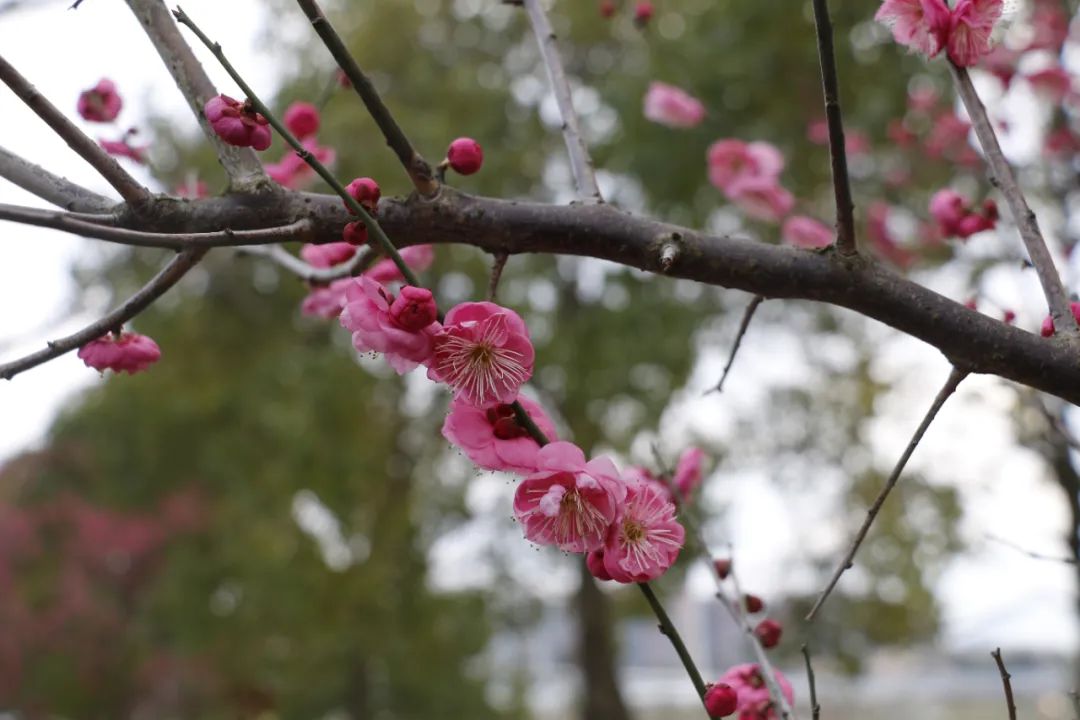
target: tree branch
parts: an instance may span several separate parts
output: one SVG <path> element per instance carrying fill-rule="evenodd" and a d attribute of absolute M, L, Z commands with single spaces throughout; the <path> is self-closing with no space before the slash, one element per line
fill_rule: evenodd
<path fill-rule="evenodd" d="M 1017 714 L 1011 683 L 1011 676 L 1008 672 L 1004 664 L 1000 648 L 996 648 L 991 654 L 997 665 L 1002 680 L 1008 713 L 1009 720 L 1016 720 Z"/>
<path fill-rule="evenodd" d="M 680 636 L 663 607 L 653 592 L 648 582 L 636 583 L 645 597 L 658 620 L 661 633 L 668 637 L 690 678 L 700 698 L 704 700 L 707 689 L 701 675 Z"/>
<path fill-rule="evenodd" d="M 991 181 L 1004 195 L 1045 295 L 1056 330 L 1075 341 L 1080 339 L 1080 327 L 1070 310 L 1068 297 L 1049 251 L 1039 228 L 1036 216 L 1028 205 L 1011 167 L 1001 149 L 986 110 L 973 85 L 969 74 L 966 68 L 956 66 L 950 60 L 949 65 L 960 96 L 967 110 L 991 171 Z"/>
<path fill-rule="evenodd" d="M 984 534 L 987 539 L 995 541 L 1013 549 L 1033 559 L 1060 563 L 1072 565 L 1077 565 L 1079 561 L 1075 558 L 1069 557 L 1048 555 L 1029 550 L 1013 542 L 990 533 Z"/>
<path fill-rule="evenodd" d="M 11 362 L 0 365 L 0 378 L 9 380 L 19 373 L 44 363 L 79 347 L 111 331 L 116 330 L 145 309 L 179 281 L 206 253 L 208 249 L 194 248 L 183 251 L 175 257 L 153 278 L 143 287 L 118 307 L 99 320 L 71 335 L 48 343 L 47 348 Z"/>
<path fill-rule="evenodd" d="M 253 189 L 270 182 L 254 150 L 230 145 L 221 140 L 210 126 L 203 112 L 204 104 L 218 93 L 198 60 L 180 33 L 163 0 L 127 0 L 128 5 L 151 41 L 197 120 L 204 135 L 211 143 L 220 162 L 229 177 L 231 190 Z"/>
<path fill-rule="evenodd" d="M 816 34 L 829 138 L 829 147 L 836 209 L 837 249 L 843 256 L 856 254 L 853 207 L 846 155 L 846 150 L 839 97 L 838 81 L 831 23 L 827 0 L 813 0 Z"/>
<path fill-rule="evenodd" d="M 915 432 L 879 494 L 867 512 L 867 516 L 851 544 L 843 561 L 839 564 L 826 587 L 819 596 L 806 617 L 806 621 L 812 621 L 838 582 L 843 573 L 853 565 L 853 560 L 856 554 L 888 496 L 897 483 L 903 470 L 918 444 L 946 401 L 955 391 L 962 380 L 968 375 L 969 371 L 954 366 L 946 382 L 935 398 L 930 408 Z"/>
<path fill-rule="evenodd" d="M 571 90 L 556 45 L 557 37 L 541 5 L 541 0 L 522 0 L 538 43 L 541 56 L 547 72 L 562 120 L 562 131 L 567 148 L 576 189 L 579 197 L 588 202 L 602 202 L 602 198 L 595 176 L 592 161 L 580 129 L 578 116 L 573 106 Z"/>
<path fill-rule="evenodd" d="M 755 295 L 745 310 L 726 364 L 722 371 L 721 377 L 716 385 L 707 392 L 721 392 L 727 377 L 733 364 L 743 338 L 747 331 L 758 306 L 766 299 L 761 295 Z"/>
<path fill-rule="evenodd" d="M 114 201 L 87 189 L 62 177 L 53 174 L 43 168 L 20 157 L 0 146 L 0 176 L 40 198 L 54 205 L 76 212 L 98 213 L 107 211 L 115 205 Z"/>
<path fill-rule="evenodd" d="M 440 184 L 433 176 L 431 167 L 413 146 L 384 103 L 373 85 L 362 70 L 315 0 L 296 0 L 327 48 L 358 94 L 382 133 L 388 145 L 396 155 L 419 193 L 425 197 L 433 197 L 438 191 Z"/>
<path fill-rule="evenodd" d="M 86 135 L 65 116 L 5 59 L 0 55 L 0 79 L 77 153 L 85 160 L 107 181 L 112 185 L 126 202 L 136 207 L 146 203 L 153 196 L 143 187 L 93 140 Z"/>
<path fill-rule="evenodd" d="M 347 262 L 328 268 L 316 268 L 293 255 L 278 245 L 238 246 L 237 251 L 242 254 L 266 258 L 303 280 L 310 283 L 323 284 L 359 273 L 371 265 L 377 256 L 373 251 L 367 249 L 358 253 Z"/>
<path fill-rule="evenodd" d="M 811 662 L 811 658 L 808 646 L 804 643 L 801 647 L 801 651 L 804 657 L 810 696 L 810 704 L 812 716 L 812 720 L 819 720 L 820 716 L 820 706 L 818 702 L 817 697 L 815 677 Z"/>

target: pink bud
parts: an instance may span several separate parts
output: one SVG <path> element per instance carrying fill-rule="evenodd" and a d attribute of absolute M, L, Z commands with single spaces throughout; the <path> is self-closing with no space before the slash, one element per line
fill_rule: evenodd
<path fill-rule="evenodd" d="M 88 366 L 102 372 L 107 369 L 130 374 L 144 370 L 159 359 L 161 354 L 159 347 L 151 338 L 135 333 L 126 332 L 119 335 L 109 333 L 82 346 L 76 355 Z"/>
<path fill-rule="evenodd" d="M 1003 314 L 1003 322 L 1006 324 L 1011 324 L 1015 321 L 1016 315 L 1014 311 L 1010 309 L 1006 309 Z"/>
<path fill-rule="evenodd" d="M 604 550 L 601 548 L 589 552 L 586 557 L 586 561 L 588 569 L 593 576 L 599 580 L 605 581 L 609 581 L 613 579 L 611 575 L 606 569 L 604 559 Z"/>
<path fill-rule="evenodd" d="M 764 601 L 759 597 L 752 594 L 746 594 L 744 598 L 744 604 L 747 612 L 752 613 L 760 612 L 764 607 Z"/>
<path fill-rule="evenodd" d="M 470 175 L 478 171 L 482 167 L 483 155 L 481 147 L 474 139 L 464 137 L 456 139 L 451 143 L 447 152 L 447 159 L 449 166 L 461 175 Z"/>
<path fill-rule="evenodd" d="M 709 685 L 704 698 L 704 705 L 710 718 L 721 718 L 732 714 L 736 711 L 738 703 L 738 694 L 736 690 L 726 683 L 718 683 Z"/>
<path fill-rule="evenodd" d="M 366 245 L 368 238 L 367 229 L 364 223 L 358 221 L 349 223 L 343 228 L 343 240 L 351 245 L 358 246 Z"/>
<path fill-rule="evenodd" d="M 754 629 L 754 633 L 764 648 L 769 649 L 774 647 L 779 643 L 782 632 L 782 627 L 780 623 L 771 619 L 764 619 Z"/>
<path fill-rule="evenodd" d="M 732 562 L 730 558 L 721 558 L 713 561 L 715 571 L 716 571 L 718 578 L 722 580 L 727 578 L 731 572 Z"/>
<path fill-rule="evenodd" d="M 115 84 L 111 80 L 103 78 L 92 88 L 81 93 L 77 102 L 77 111 L 85 120 L 93 122 L 111 122 L 116 118 L 122 107 L 122 100 L 116 90 Z"/>
<path fill-rule="evenodd" d="M 298 139 L 302 140 L 316 133 L 320 126 L 320 112 L 314 105 L 304 102 L 293 102 L 286 110 L 284 114 L 284 121 L 287 127 Z"/>
<path fill-rule="evenodd" d="M 1040 333 L 1044 337 L 1049 337 L 1055 334 L 1056 330 L 1053 321 L 1052 316 L 1049 315 L 1043 320 Z M 1080 302 L 1070 302 L 1070 308 L 1074 317 L 1079 324 L 1080 322 Z"/>
<path fill-rule="evenodd" d="M 377 213 L 377 207 L 381 194 L 380 188 L 376 181 L 368 177 L 357 178 L 350 182 L 346 188 L 349 195 L 372 214 Z"/>
<path fill-rule="evenodd" d="M 271 144 L 271 134 L 267 119 L 252 108 L 250 102 L 243 103 L 224 95 L 219 95 L 210 99 L 204 106 L 205 116 L 215 133 L 227 143 L 238 147 L 251 147 L 258 151 L 266 150 Z"/>
<path fill-rule="evenodd" d="M 389 315 L 397 325 L 406 330 L 413 332 L 418 332 L 431 325 L 437 319 L 438 311 L 432 294 L 428 289 L 405 285 L 389 308 Z"/>
<path fill-rule="evenodd" d="M 634 23 L 640 28 L 646 26 L 651 19 L 654 13 L 654 7 L 652 3 L 647 0 L 643 0 L 635 6 Z"/>

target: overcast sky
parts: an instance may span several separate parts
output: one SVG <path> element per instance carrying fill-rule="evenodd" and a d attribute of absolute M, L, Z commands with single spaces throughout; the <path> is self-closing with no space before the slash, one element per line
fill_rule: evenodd
<path fill-rule="evenodd" d="M 967 380 L 933 427 L 912 461 L 912 467 L 955 482 L 962 492 L 966 513 L 961 530 L 972 550 L 951 564 L 939 587 L 947 607 L 947 642 L 954 648 L 978 650 L 997 646 L 1072 650 L 1077 635 L 1072 569 L 1059 563 L 1037 561 L 983 537 L 989 531 L 1040 553 L 1064 555 L 1065 507 L 1055 487 L 1042 476 L 1036 458 L 1014 446 L 1008 412 L 1013 396 L 999 380 L 978 377 Z M 0 44 L 6 57 L 60 108 L 73 112 L 78 93 L 106 76 L 117 82 L 126 105 L 116 126 L 89 126 L 91 134 L 114 139 L 130 125 L 140 125 L 148 108 L 173 115 L 178 123 L 194 132 L 195 124 L 153 50 L 121 1 L 87 0 L 78 11 L 66 11 L 60 3 L 42 3 L 39 8 L 0 16 Z M 4 223 L 0 247 L 0 360 L 12 359 L 86 323 L 93 314 L 72 314 L 71 262 L 94 251 L 88 242 L 63 233 Z M 712 497 L 731 506 L 732 540 L 737 548 L 743 583 L 766 594 L 787 588 L 783 562 L 802 541 L 835 542 L 838 538 L 827 507 L 817 509 L 791 502 L 768 484 L 748 481 L 720 483 Z M 881 400 L 871 433 L 885 467 L 897 457 L 949 369 L 938 352 L 885 328 L 877 328 L 882 353 L 874 372 L 896 385 Z M 794 344 L 783 332 L 761 332 L 747 339 L 735 370 L 741 378 L 721 395 L 699 396 L 717 377 L 723 354 L 710 352 L 699 367 L 679 411 L 670 417 L 671 427 L 695 423 L 723 434 L 741 410 L 750 411 L 758 398 L 753 388 L 791 380 L 791 363 L 783 359 Z M 0 460 L 38 444 L 49 422 L 73 391 L 101 380 L 72 353 L 0 384 Z M 184 8 L 214 39 L 219 39 L 248 80 L 267 97 L 273 91 L 275 63 L 272 53 L 257 47 L 260 11 L 257 0 L 185 0 Z M 5 131 L 1 144 L 59 174 L 112 197 L 116 194 L 5 88 L 0 88 L 0 117 Z M 1024 279 L 1004 278 L 995 286 L 1000 300 L 1016 307 L 1025 326 L 1037 326 L 1041 305 L 1030 272 Z M 439 562 L 465 563 L 478 552 L 467 537 L 439 548 L 435 555 Z M 0 179 L 0 202 L 45 207 L 44 203 Z M 479 507 L 496 500 L 508 504 L 506 483 L 491 488 L 479 481 L 472 499 Z M 232 85 L 200 47 L 199 54 L 220 89 L 232 90 Z M 948 294 L 948 278 L 931 278 Z M 183 362 L 167 351 L 162 362 Z"/>

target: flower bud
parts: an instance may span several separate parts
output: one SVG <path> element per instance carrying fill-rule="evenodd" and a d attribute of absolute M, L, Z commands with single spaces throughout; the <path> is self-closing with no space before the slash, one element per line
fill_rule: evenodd
<path fill-rule="evenodd" d="M 111 80 L 103 78 L 92 88 L 81 93 L 77 102 L 77 111 L 83 119 L 93 122 L 111 122 L 116 118 L 122 107 L 122 100 L 116 90 L 116 86 Z"/>
<path fill-rule="evenodd" d="M 377 207 L 381 194 L 380 188 L 376 181 L 368 177 L 355 178 L 346 188 L 349 195 L 372 214 L 377 213 Z"/>
<path fill-rule="evenodd" d="M 226 95 L 219 95 L 210 99 L 204 106 L 204 114 L 211 127 L 220 138 L 229 144 L 241 147 L 251 147 L 256 150 L 266 150 L 271 144 L 271 133 L 267 119 L 252 108 L 249 102 L 242 103 Z"/>
<path fill-rule="evenodd" d="M 726 579 L 730 574 L 732 566 L 732 562 L 730 558 L 723 558 L 719 559 L 714 559 L 713 564 L 717 575 L 720 580 Z"/>
<path fill-rule="evenodd" d="M 451 143 L 447 152 L 447 161 L 451 168 L 461 175 L 470 175 L 478 171 L 482 167 L 483 155 L 481 147 L 474 139 L 464 137 L 456 139 Z"/>
<path fill-rule="evenodd" d="M 738 694 L 736 690 L 726 683 L 717 683 L 709 685 L 704 698 L 704 705 L 710 718 L 721 718 L 732 714 L 736 711 L 738 703 Z"/>
<path fill-rule="evenodd" d="M 650 21 L 654 13 L 654 7 L 652 3 L 647 0 L 643 0 L 635 6 L 634 21 L 635 25 L 643 29 Z"/>
<path fill-rule="evenodd" d="M 285 123 L 290 132 L 301 140 L 315 134 L 320 126 L 320 112 L 314 105 L 304 102 L 293 102 L 286 110 L 283 117 Z"/>
<path fill-rule="evenodd" d="M 602 18 L 608 19 L 614 16 L 616 12 L 616 6 L 613 0 L 601 0 L 599 7 L 599 11 Z"/>
<path fill-rule="evenodd" d="M 764 601 L 759 597 L 752 594 L 746 594 L 744 598 L 744 605 L 747 612 L 752 613 L 757 613 L 764 609 Z"/>
<path fill-rule="evenodd" d="M 754 629 L 754 633 L 764 648 L 769 649 L 773 648 L 779 643 L 782 632 L 782 627 L 780 623 L 771 619 L 764 619 Z"/>
<path fill-rule="evenodd" d="M 355 246 L 361 246 L 366 244 L 368 240 L 368 236 L 367 229 L 363 222 L 356 221 L 346 224 L 343 230 L 343 241 Z"/>
<path fill-rule="evenodd" d="M 428 289 L 411 286 L 404 286 L 389 308 L 389 315 L 397 325 L 406 330 L 413 332 L 417 332 L 429 326 L 437 319 L 438 311 L 432 294 Z"/>

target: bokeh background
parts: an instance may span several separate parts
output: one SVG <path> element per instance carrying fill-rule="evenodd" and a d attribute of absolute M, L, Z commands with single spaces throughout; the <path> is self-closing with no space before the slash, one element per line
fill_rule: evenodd
<path fill-rule="evenodd" d="M 17 718 L 698 718 L 693 692 L 635 590 L 594 584 L 577 558 L 528 546 L 510 517 L 511 477 L 478 472 L 438 434 L 448 398 L 419 373 L 400 379 L 379 362 L 355 357 L 342 328 L 298 313 L 306 288 L 268 263 L 219 250 L 133 325 L 161 345 L 163 361 L 138 377 L 99 377 L 70 355 L 0 385 L 0 713 Z M 1068 410 L 992 378 L 970 378 L 938 419 L 823 616 L 810 627 L 800 620 L 949 369 L 937 351 L 850 313 L 805 303 L 765 302 L 722 394 L 706 393 L 716 382 L 749 296 L 581 259 L 515 256 L 505 270 L 499 298 L 526 316 L 539 352 L 534 391 L 558 418 L 562 434 L 590 452 L 612 452 L 623 465 L 671 461 L 690 444 L 705 448 L 711 459 L 700 503 L 715 552 L 733 551 L 743 587 L 763 596 L 787 630 L 775 658 L 807 701 L 799 645 L 811 643 L 826 718 L 981 718 L 1006 714 L 990 649 L 1003 647 L 1024 718 L 1071 718 L 1066 691 L 1076 685 L 1077 577 L 1074 565 L 1032 558 L 1013 547 L 1068 559 L 1078 520 L 1076 452 L 1068 447 Z M 776 228 L 746 222 L 705 179 L 705 150 L 726 136 L 773 142 L 788 158 L 783 180 L 808 214 L 832 218 L 827 151 L 807 134 L 822 113 L 810 3 L 732 0 L 660 0 L 648 29 L 635 28 L 629 4 L 604 21 L 591 0 L 559 0 L 551 10 L 606 198 L 622 207 L 698 227 L 779 241 Z M 553 99 L 522 12 L 494 0 L 345 0 L 325 6 L 416 145 L 432 160 L 458 135 L 474 136 L 486 150 L 483 172 L 451 181 L 468 192 L 566 202 L 573 196 Z M 133 171 L 162 191 L 198 177 L 219 193 L 225 179 L 153 50 L 122 2 L 86 0 L 78 10 L 39 0 L 0 6 L 0 48 L 55 103 L 74 112 L 76 95 L 105 75 L 116 80 L 127 104 L 117 125 L 88 131 L 113 140 L 133 125 L 150 149 L 150 165 Z M 0 356 L 12 358 L 86 322 L 145 281 L 166 257 L 9 224 L 0 243 Z M 870 143 L 852 162 L 861 224 L 870 200 L 886 198 L 920 213 L 931 191 L 958 177 L 956 164 L 896 153 L 885 126 L 905 112 L 909 90 L 935 88 L 950 102 L 944 69 L 903 54 L 871 20 L 876 2 L 834 6 L 846 122 Z M 274 107 L 321 97 L 333 80 L 331 60 L 294 4 L 285 0 L 189 0 L 184 7 Z M 1014 309 L 1019 325 L 1036 329 L 1044 312 L 1034 275 L 1021 270 L 1016 234 L 1005 224 L 962 245 L 919 247 L 907 274 L 957 300 L 977 295 L 989 313 Z M 701 559 L 689 555 L 658 585 L 708 677 L 750 657 L 716 601 Z M 373 175 L 388 196 L 408 193 L 408 184 L 356 97 L 338 90 L 325 105 L 320 141 L 336 148 L 339 176 Z M 1 144 L 103 193 L 110 190 L 4 88 Z M 490 259 L 473 249 L 442 247 L 426 276 L 444 307 L 485 293 Z M 708 119 L 694 130 L 670 130 L 643 119 L 641 100 L 652 79 L 679 84 L 706 102 Z M 1042 110 L 1021 86 L 1000 107 L 1014 122 L 1006 146 L 1021 165 L 1035 165 Z M 1047 192 L 1035 202 L 1058 247 L 1068 245 L 1068 194 Z M 42 202 L 4 182 L 0 201 L 37 206 Z M 211 57 L 196 49 L 221 91 L 235 92 Z M 898 189 L 882 179 L 903 162 L 913 179 Z M 962 170 L 958 182 L 975 190 L 986 185 L 976 170 Z M 1062 262 L 1074 289 L 1076 263 Z"/>

